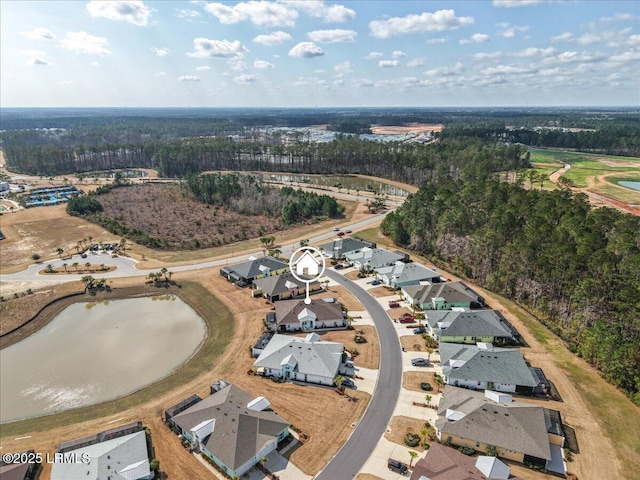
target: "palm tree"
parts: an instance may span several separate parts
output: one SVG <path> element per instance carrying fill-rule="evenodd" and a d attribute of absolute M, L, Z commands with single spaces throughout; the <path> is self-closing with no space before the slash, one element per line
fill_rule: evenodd
<path fill-rule="evenodd" d="M 76 272 L 78 271 L 79 263 L 77 262 L 75 262 L 71 265 L 75 268 Z"/>
<path fill-rule="evenodd" d="M 426 444 L 427 442 L 429 431 L 427 428 L 422 428 L 424 429 L 420 430 L 420 434 L 421 434 L 424 440 L 422 442 Z"/>
<path fill-rule="evenodd" d="M 64 251 L 64 249 L 60 247 L 59 246 L 56 250 L 56 251 L 60 258 L 61 258 L 61 256 Z"/>
<path fill-rule="evenodd" d="M 164 276 L 164 281 L 167 282 L 167 275 L 168 269 L 166 267 L 162 267 L 160 271 L 160 274 Z"/>
<path fill-rule="evenodd" d="M 105 264 L 101 264 L 100 266 L 102 271 L 108 270 L 107 269 L 107 268 Z"/>
<path fill-rule="evenodd" d="M 344 377 L 343 377 L 339 375 L 334 378 L 334 383 L 339 390 L 341 386 L 344 381 Z"/>
<path fill-rule="evenodd" d="M 431 348 L 427 348 L 426 351 L 428 354 L 428 362 L 430 362 L 430 357 L 434 350 Z"/>
<path fill-rule="evenodd" d="M 437 393 L 440 393 L 440 387 L 444 385 L 444 381 L 441 376 L 437 375 L 436 375 L 434 379 L 434 383 L 436 383 L 437 387 Z"/>
<path fill-rule="evenodd" d="M 67 272 L 67 268 L 68 264 L 67 263 L 63 263 L 62 265 L 65 271 L 66 272 Z"/>
<path fill-rule="evenodd" d="M 90 261 L 85 263 L 85 267 L 88 271 L 90 269 L 91 265 Z"/>
<path fill-rule="evenodd" d="M 411 469 L 413 461 L 418 457 L 418 453 L 414 451 L 408 451 L 410 458 L 410 464 L 409 466 Z"/>
<path fill-rule="evenodd" d="M 95 279 L 90 275 L 85 275 L 81 278 L 81 282 L 85 285 L 85 291 L 93 286 Z"/>
<path fill-rule="evenodd" d="M 304 240 L 300 240 L 299 244 L 301 248 L 309 245 L 309 240 L 307 239 L 302 239 Z"/>
<path fill-rule="evenodd" d="M 428 406 L 432 406 L 431 405 L 432 396 L 428 394 L 425 396 L 425 400 L 426 400 Z"/>

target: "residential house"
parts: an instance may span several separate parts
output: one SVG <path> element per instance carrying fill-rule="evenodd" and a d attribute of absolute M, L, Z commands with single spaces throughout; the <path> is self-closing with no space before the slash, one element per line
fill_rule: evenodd
<path fill-rule="evenodd" d="M 474 389 L 488 389 L 497 391 L 532 395 L 536 393 L 543 393 L 548 386 L 548 382 L 544 376 L 540 378 L 537 370 L 531 369 L 518 349 L 495 348 L 492 344 L 480 343 L 476 346 L 448 343 L 441 343 L 439 347 L 442 369 L 442 376 L 446 384 Z"/>
<path fill-rule="evenodd" d="M 540 406 L 513 401 L 510 395 L 491 391 L 478 392 L 456 387 L 447 386 L 439 404 L 438 419 L 435 423 L 436 433 L 439 440 L 458 446 L 469 447 L 484 454 L 489 446 L 495 447 L 498 457 L 533 465 L 564 475 L 566 473 L 563 458 L 564 434 L 560 413 Z"/>
<path fill-rule="evenodd" d="M 500 312 L 493 310 L 457 310 L 431 311 L 425 312 L 426 321 L 430 335 L 444 343 L 457 343 L 476 344 L 477 342 L 492 343 L 500 342 L 514 344 L 519 342 L 520 335 L 510 323 L 504 318 Z"/>
<path fill-rule="evenodd" d="M 402 261 L 398 261 L 393 265 L 377 269 L 376 278 L 384 284 L 396 289 L 412 285 L 418 285 L 422 282 L 438 283 L 443 280 L 439 273 L 433 270 L 416 263 L 407 263 Z"/>
<path fill-rule="evenodd" d="M 150 468 L 149 453 L 146 434 L 141 422 L 137 422 L 105 431 L 98 434 L 59 444 L 56 453 L 63 454 L 67 458 L 71 457 L 81 459 L 88 458 L 88 461 L 53 461 L 50 480 L 102 480 L 106 479 L 149 480 L 154 478 L 154 473 Z"/>
<path fill-rule="evenodd" d="M 173 407 L 165 412 L 167 424 L 179 432 L 182 437 L 191 443 L 192 448 L 206 456 L 230 477 L 234 478 L 242 476 L 276 448 L 289 434 L 289 424 L 270 409 L 268 400 L 263 397 L 254 397 L 232 384 L 221 381 L 211 386 L 211 395 L 174 415 L 167 414 Z"/>
<path fill-rule="evenodd" d="M 425 479 L 436 480 L 523 480 L 519 477 L 510 475 L 510 468 L 497 458 L 486 456 L 473 457 L 466 455 L 455 449 L 433 441 L 425 456 L 414 465 L 410 480 L 421 480 Z"/>
<path fill-rule="evenodd" d="M 309 282 L 303 281 L 293 276 L 294 275 L 290 272 L 279 275 L 275 275 L 258 279 L 253 282 L 253 296 L 257 292 L 272 302 L 285 299 L 289 299 L 304 295 L 308 286 L 310 293 L 322 290 L 321 284 L 316 281 L 311 281 L 311 277 L 299 276 L 303 280 L 309 278 Z"/>
<path fill-rule="evenodd" d="M 368 271 L 378 270 L 383 267 L 390 266 L 403 259 L 405 255 L 397 253 L 391 252 L 383 249 L 366 247 L 357 252 L 346 254 L 345 257 L 349 264 L 358 269 L 364 269 Z"/>
<path fill-rule="evenodd" d="M 334 259 L 339 259 L 344 257 L 345 255 L 357 252 L 366 247 L 371 248 L 376 248 L 376 244 L 372 242 L 367 241 L 352 237 L 345 238 L 339 238 L 332 241 L 318 246 L 318 249 L 328 256 Z"/>
<path fill-rule="evenodd" d="M 278 275 L 289 271 L 289 264 L 272 257 L 266 257 L 260 258 L 250 257 L 248 261 L 235 265 L 220 268 L 220 274 L 232 283 L 241 286 L 251 285 L 255 280 L 274 275 Z"/>
<path fill-rule="evenodd" d="M 345 319 L 346 315 L 342 308 L 342 305 L 333 298 L 319 298 L 317 299 L 312 299 L 311 303 L 307 304 L 302 300 L 288 300 L 277 302 L 275 306 L 276 320 L 277 329 L 280 331 L 312 331 L 317 329 L 336 328 L 343 328 L 347 326 Z"/>
<path fill-rule="evenodd" d="M 252 356 L 257 357 L 261 354 L 266 346 L 271 340 L 275 334 L 272 332 L 264 332 L 260 337 L 256 343 L 252 348 Z M 269 312 L 272 313 L 274 312 Z"/>
<path fill-rule="evenodd" d="M 483 298 L 462 282 L 448 282 L 442 283 L 406 286 L 402 288 L 402 292 L 406 300 L 424 310 L 449 310 L 455 307 L 474 308 L 483 307 L 485 302 Z"/>
<path fill-rule="evenodd" d="M 310 333 L 304 338 L 278 334 L 274 336 L 254 363 L 255 367 L 265 375 L 284 379 L 332 386 L 336 375 L 353 375 L 353 364 L 350 356 L 341 343 L 322 341 L 316 333 Z"/>
<path fill-rule="evenodd" d="M 30 461 L 6 463 L 2 460 L 0 460 L 0 479 L 5 480 L 36 480 L 39 478 L 41 470 L 41 463 L 36 461 Z M 17 456 L 19 455 L 26 460 L 34 459 L 36 454 L 34 450 L 29 450 L 14 454 Z"/>

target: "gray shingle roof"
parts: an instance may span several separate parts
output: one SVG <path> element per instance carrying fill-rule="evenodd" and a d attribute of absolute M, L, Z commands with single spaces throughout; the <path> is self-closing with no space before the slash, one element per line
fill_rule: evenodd
<path fill-rule="evenodd" d="M 446 336 L 476 337 L 485 336 L 491 336 L 497 338 L 511 338 L 515 340 L 517 333 L 515 330 L 498 311 L 492 310 L 478 310 L 461 312 L 459 311 L 429 311 L 425 312 L 426 319 L 430 327 L 435 330 L 437 336 L 440 337 L 442 333 Z M 437 327 L 440 322 L 442 327 Z"/>
<path fill-rule="evenodd" d="M 251 260 L 239 264 L 226 267 L 227 271 L 234 272 L 241 278 L 251 279 L 262 274 L 260 267 L 265 266 L 272 270 L 279 270 L 288 267 L 288 263 L 283 262 L 272 257 L 265 257 Z"/>
<path fill-rule="evenodd" d="M 368 264 L 371 268 L 376 269 L 396 262 L 404 258 L 404 255 L 377 248 L 371 248 L 367 247 L 356 253 L 352 253 L 345 256 L 350 262 L 358 262 L 362 264 Z"/>
<path fill-rule="evenodd" d="M 278 275 L 274 275 L 255 280 L 253 283 L 257 288 L 261 289 L 263 293 L 269 296 L 279 295 L 288 291 L 287 282 L 290 282 L 298 286 L 298 288 L 306 288 L 307 283 L 297 279 L 289 272 Z M 319 289 L 319 283 L 314 281 L 310 283 L 311 290 Z M 312 278 L 301 275 L 300 278 Z"/>
<path fill-rule="evenodd" d="M 228 385 L 173 418 L 173 421 L 185 431 L 189 431 L 204 421 L 215 419 L 214 432 L 204 440 L 205 447 L 210 452 L 230 469 L 235 470 L 247 462 L 261 450 L 267 442 L 271 440 L 289 424 L 272 411 L 256 411 L 247 409 L 247 404 L 252 401 L 253 397 L 234 385 Z"/>
<path fill-rule="evenodd" d="M 342 356 L 344 348 L 342 344 L 336 342 L 314 341 L 309 342 L 302 338 L 276 334 L 255 362 L 253 366 L 280 370 L 282 362 L 286 359 L 290 360 L 292 354 L 295 359 L 296 366 L 295 370 L 301 374 L 316 375 L 332 379 L 337 373 L 342 360 Z"/>
<path fill-rule="evenodd" d="M 276 320 L 278 324 L 299 323 L 298 315 L 302 310 L 306 308 L 315 314 L 318 321 L 342 320 L 343 316 L 342 305 L 338 301 L 328 302 L 321 298 L 311 300 L 311 303 L 307 305 L 303 300 L 285 300 L 276 303 Z"/>
<path fill-rule="evenodd" d="M 366 247 L 371 247 L 373 243 L 349 237 L 345 238 L 340 238 L 328 243 L 322 244 L 318 246 L 318 249 L 323 249 L 325 253 L 332 256 L 342 254 L 352 253 Z"/>
<path fill-rule="evenodd" d="M 533 375 L 530 368 L 526 363 L 521 353 L 515 349 L 494 348 L 487 350 L 481 349 L 476 346 L 450 343 L 440 343 L 439 347 L 443 374 L 451 380 L 461 380 L 484 381 L 498 383 L 506 383 L 520 386 L 537 387 L 538 379 Z"/>
<path fill-rule="evenodd" d="M 547 460 L 551 459 L 551 454 L 548 435 L 543 407 L 518 402 L 504 403 L 498 403 L 486 398 L 483 393 L 450 386 L 446 386 L 444 393 L 439 405 L 438 416 L 445 417 L 448 409 L 463 413 L 464 417 L 458 420 L 450 420 L 442 418 L 436 421 L 436 426 L 441 432 L 442 439 L 446 441 L 447 435 L 453 435 L 522 453 L 535 457 Z"/>
<path fill-rule="evenodd" d="M 388 277 L 395 277 L 395 283 L 399 283 L 423 281 L 429 280 L 440 277 L 440 274 L 433 270 L 416 263 L 410 263 L 398 262 L 390 267 L 383 267 L 378 269 L 378 275 L 384 275 Z"/>
<path fill-rule="evenodd" d="M 483 303 L 483 298 L 462 282 L 447 282 L 428 285 L 420 285 L 403 287 L 403 291 L 408 295 L 416 300 L 420 304 L 432 302 L 432 298 L 442 297 L 449 303 L 455 303 L 470 302 Z"/>
<path fill-rule="evenodd" d="M 139 432 L 73 450 L 76 455 L 88 454 L 90 458 L 89 463 L 53 463 L 50 480 L 91 480 L 106 479 L 108 475 L 114 480 L 124 480 L 128 478 L 124 472 L 120 474 L 124 469 L 141 474 L 133 478 L 141 478 L 143 474 L 149 475 L 150 471 L 145 432 L 140 430 Z"/>

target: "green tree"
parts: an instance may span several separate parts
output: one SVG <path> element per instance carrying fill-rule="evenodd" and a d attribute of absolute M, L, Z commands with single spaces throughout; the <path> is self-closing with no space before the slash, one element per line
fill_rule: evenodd
<path fill-rule="evenodd" d="M 61 256 L 64 251 L 64 249 L 60 247 L 58 247 L 57 249 L 56 247 L 56 252 L 59 256 L 61 259 Z"/>
<path fill-rule="evenodd" d="M 37 253 L 33 253 L 31 257 L 37 264 L 41 258 L 41 256 Z"/>
<path fill-rule="evenodd" d="M 72 265 L 75 269 L 77 273 L 79 265 L 79 263 L 78 262 L 74 262 L 73 261 Z"/>
<path fill-rule="evenodd" d="M 85 275 L 81 278 L 80 282 L 81 281 L 85 287 L 85 292 L 89 289 L 93 288 L 95 280 L 93 276 L 89 275 Z"/>
<path fill-rule="evenodd" d="M 300 240 L 299 245 L 301 248 L 305 247 L 309 245 L 309 240 L 307 239 L 302 239 L 304 240 Z"/>
<path fill-rule="evenodd" d="M 486 449 L 485 450 L 485 455 L 488 456 L 497 457 L 498 455 L 497 447 L 493 445 L 487 445 Z"/>
<path fill-rule="evenodd" d="M 410 463 L 409 467 L 411 468 L 414 460 L 417 458 L 418 458 L 418 453 L 414 451 L 408 451 L 410 458 Z"/>

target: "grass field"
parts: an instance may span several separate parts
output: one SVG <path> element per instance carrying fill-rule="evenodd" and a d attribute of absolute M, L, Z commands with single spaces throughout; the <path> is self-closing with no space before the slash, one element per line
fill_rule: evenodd
<path fill-rule="evenodd" d="M 228 308 L 206 289 L 197 283 L 185 282 L 179 290 L 171 291 L 193 308 L 204 319 L 207 329 L 207 335 L 201 347 L 193 357 L 167 377 L 154 384 L 119 399 L 97 405 L 79 408 L 46 417 L 46 423 L 39 417 L 3 424 L 0 433 L 0 438 L 22 435 L 29 432 L 36 432 L 61 426 L 74 424 L 118 413 L 134 406 L 142 404 L 195 378 L 202 373 L 210 369 L 216 358 L 225 350 L 229 338 L 233 335 L 234 319 Z"/>

